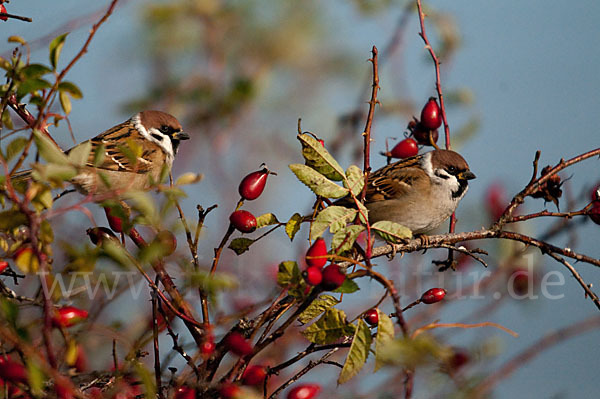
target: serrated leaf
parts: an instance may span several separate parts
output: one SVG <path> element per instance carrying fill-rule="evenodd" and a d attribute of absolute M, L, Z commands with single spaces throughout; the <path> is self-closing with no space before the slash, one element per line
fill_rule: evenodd
<path fill-rule="evenodd" d="M 375 366 L 374 370 L 375 372 L 382 367 L 384 363 L 381 358 L 384 351 L 384 347 L 394 339 L 394 325 L 393 321 L 389 318 L 387 314 L 383 312 L 379 309 L 377 309 L 378 315 L 378 320 L 377 333 L 375 339 Z"/>
<path fill-rule="evenodd" d="M 250 245 L 252 245 L 255 241 L 255 240 L 247 238 L 241 237 L 240 238 L 236 238 L 231 241 L 228 247 L 229 248 L 233 250 L 237 255 L 240 255 L 249 250 Z"/>
<path fill-rule="evenodd" d="M 189 173 L 185 173 L 177 178 L 175 185 L 179 186 L 183 185 L 194 184 L 202 180 L 203 176 L 202 174 L 192 173 L 194 172 L 187 172 Z"/>
<path fill-rule="evenodd" d="M 72 107 L 71 101 L 67 92 L 59 92 L 59 98 L 61 106 L 66 116 L 67 115 L 71 113 Z"/>
<path fill-rule="evenodd" d="M 371 225 L 371 229 L 377 232 L 385 241 L 393 243 L 398 243 L 403 240 L 411 238 L 412 234 L 411 230 L 406 227 L 394 222 L 388 221 L 380 221 Z"/>
<path fill-rule="evenodd" d="M 9 161 L 17 155 L 21 153 L 21 152 L 25 147 L 28 142 L 27 138 L 21 137 L 17 137 L 8 144 L 6 148 L 6 161 Z"/>
<path fill-rule="evenodd" d="M 326 294 L 322 294 L 309 305 L 307 309 L 302 312 L 298 318 L 298 321 L 304 324 L 309 322 L 324 312 L 328 309 L 341 302 L 331 295 Z"/>
<path fill-rule="evenodd" d="M 321 144 L 318 140 L 308 134 L 299 134 L 297 137 L 302 145 L 302 153 L 305 159 L 305 164 L 322 174 L 328 178 L 336 181 L 340 181 L 344 179 L 344 170 L 338 163 Z"/>
<path fill-rule="evenodd" d="M 314 240 L 319 237 L 329 228 L 330 232 L 333 234 L 345 228 L 347 223 L 353 220 L 358 211 L 355 209 L 338 206 L 329 206 L 320 212 L 311 226 L 310 239 Z"/>
<path fill-rule="evenodd" d="M 285 229 L 286 233 L 292 242 L 294 237 L 299 230 L 300 229 L 303 218 L 299 213 L 295 213 L 288 221 L 286 224 Z"/>
<path fill-rule="evenodd" d="M 353 334 L 356 327 L 354 325 L 347 322 L 345 313 L 341 310 L 333 308 L 328 308 L 320 319 L 306 328 L 302 333 L 310 342 L 317 344 L 327 344 L 332 343 L 343 337 L 348 336 Z"/>
<path fill-rule="evenodd" d="M 366 229 L 365 226 L 359 225 L 347 225 L 345 228 L 338 231 L 333 235 L 331 242 L 331 247 L 336 254 L 340 254 L 351 249 L 354 243 L 360 234 L 362 232 Z"/>
<path fill-rule="evenodd" d="M 346 278 L 340 287 L 339 287 L 332 292 L 337 293 L 351 294 L 359 290 L 360 289 L 356 283 L 351 279 L 350 278 Z"/>
<path fill-rule="evenodd" d="M 279 264 L 278 268 L 277 279 L 277 283 L 280 287 L 285 288 L 297 283 L 302 277 L 296 261 L 284 261 Z"/>
<path fill-rule="evenodd" d="M 348 381 L 358 374 L 364 365 L 367 359 L 372 341 L 371 332 L 365 321 L 359 318 L 357 327 L 345 362 L 337 382 L 338 384 L 342 384 Z"/>
<path fill-rule="evenodd" d="M 48 162 L 57 164 L 62 165 L 67 165 L 69 162 L 67 157 L 61 149 L 49 139 L 46 135 L 42 133 L 38 130 L 34 130 L 33 132 L 36 145 L 41 156 Z"/>
<path fill-rule="evenodd" d="M 20 71 L 22 72 L 27 79 L 34 78 L 39 78 L 39 77 L 49 73 L 53 71 L 52 70 L 46 66 L 42 64 L 30 64 L 26 66 Z"/>
<path fill-rule="evenodd" d="M 73 99 L 80 99 L 84 96 L 78 86 L 71 82 L 67 81 L 62 81 L 58 86 L 58 91 L 61 92 L 69 93 Z"/>
<path fill-rule="evenodd" d="M 68 158 L 70 162 L 74 165 L 78 167 L 84 166 L 87 162 L 92 148 L 92 144 L 91 141 L 86 141 L 79 144 L 70 150 L 68 154 Z"/>
<path fill-rule="evenodd" d="M 17 98 L 21 99 L 21 98 L 30 93 L 36 92 L 36 91 L 50 88 L 51 84 L 44 79 L 38 78 L 32 78 L 26 80 L 19 85 L 17 89 Z"/>
<path fill-rule="evenodd" d="M 307 165 L 299 164 L 290 164 L 289 167 L 299 180 L 312 190 L 317 195 L 329 198 L 342 198 L 348 194 L 348 190 L 345 188 L 338 185 L 322 174 Z"/>
<path fill-rule="evenodd" d="M 50 62 L 54 70 L 56 70 L 59 58 L 67 36 L 68 32 L 59 36 L 52 40 L 49 46 L 49 56 Z"/>
<path fill-rule="evenodd" d="M 351 191 L 354 196 L 358 197 L 360 194 L 364 186 L 364 178 L 362 170 L 355 165 L 351 165 L 345 172 L 346 177 L 343 182 L 344 186 Z"/>
<path fill-rule="evenodd" d="M 276 216 L 272 213 L 268 213 L 261 215 L 256 218 L 257 222 L 257 228 L 266 227 L 264 226 L 272 225 L 280 223 L 279 222 Z"/>
<path fill-rule="evenodd" d="M 76 168 L 71 165 L 49 163 L 44 165 L 40 164 L 35 164 L 33 167 L 32 175 L 35 180 L 48 182 L 52 182 L 60 186 L 62 183 L 71 179 L 77 174 Z"/>

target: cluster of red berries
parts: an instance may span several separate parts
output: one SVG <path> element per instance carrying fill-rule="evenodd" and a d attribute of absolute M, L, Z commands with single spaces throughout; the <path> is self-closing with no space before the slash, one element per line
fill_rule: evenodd
<path fill-rule="evenodd" d="M 589 212 L 589 216 L 592 221 L 597 224 L 600 225 L 600 184 L 593 189 L 591 197 L 592 201 L 592 206 Z"/>
<path fill-rule="evenodd" d="M 305 260 L 308 268 L 302 273 L 306 283 L 310 286 L 320 286 L 325 290 L 334 290 L 341 286 L 345 280 L 346 276 L 342 268 L 338 265 L 332 263 L 326 267 L 328 253 L 326 244 L 324 239 L 320 237 L 316 239 L 306 252 Z"/>
<path fill-rule="evenodd" d="M 240 183 L 238 190 L 242 200 L 255 200 L 261 195 L 264 190 L 268 176 L 274 173 L 265 168 L 263 169 L 253 172 L 244 177 Z M 242 233 L 250 233 L 257 229 L 257 221 L 255 216 L 249 211 L 238 209 L 231 214 L 229 219 L 232 226 Z"/>
<path fill-rule="evenodd" d="M 418 145 L 429 145 L 433 146 L 437 141 L 439 137 L 438 129 L 442 123 L 441 111 L 435 97 L 430 97 L 428 101 L 422 109 L 420 120 L 415 119 L 409 122 L 408 127 L 410 135 L 395 146 L 386 155 L 393 158 L 398 158 L 402 159 L 417 155 L 419 150 Z"/>

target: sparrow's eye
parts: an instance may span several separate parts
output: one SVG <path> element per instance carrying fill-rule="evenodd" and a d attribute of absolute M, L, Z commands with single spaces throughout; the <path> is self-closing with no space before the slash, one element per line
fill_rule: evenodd
<path fill-rule="evenodd" d="M 169 134 L 172 132 L 172 128 L 166 125 L 162 125 L 159 130 L 163 133 L 168 135 Z"/>
<path fill-rule="evenodd" d="M 449 173 L 454 175 L 457 171 L 456 167 L 452 166 L 449 166 L 447 169 L 447 170 Z"/>

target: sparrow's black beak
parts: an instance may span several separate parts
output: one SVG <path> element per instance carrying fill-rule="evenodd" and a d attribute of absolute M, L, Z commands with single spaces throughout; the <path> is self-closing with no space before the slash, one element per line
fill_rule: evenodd
<path fill-rule="evenodd" d="M 174 132 L 172 136 L 172 139 L 177 140 L 187 140 L 190 138 L 189 135 L 182 131 L 178 131 L 180 132 Z"/>
<path fill-rule="evenodd" d="M 462 172 L 457 175 L 457 178 L 460 180 L 469 180 L 474 179 L 476 178 L 475 174 L 470 171 L 471 170 L 467 170 L 463 172 Z"/>

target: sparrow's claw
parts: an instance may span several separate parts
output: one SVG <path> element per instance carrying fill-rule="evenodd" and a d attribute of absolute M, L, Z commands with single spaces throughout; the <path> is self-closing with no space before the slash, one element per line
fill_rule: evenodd
<path fill-rule="evenodd" d="M 420 246 L 425 247 L 424 249 L 428 249 L 426 248 L 429 244 L 429 240 L 427 235 L 423 234 L 419 234 L 415 237 L 418 238 L 421 242 Z"/>

